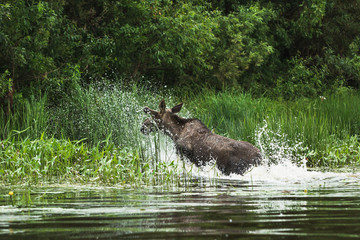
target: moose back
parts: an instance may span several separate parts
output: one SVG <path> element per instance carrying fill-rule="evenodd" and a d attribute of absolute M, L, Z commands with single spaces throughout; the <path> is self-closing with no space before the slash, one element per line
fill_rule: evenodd
<path fill-rule="evenodd" d="M 155 111 L 145 106 L 144 112 L 151 115 L 151 118 L 146 119 L 143 123 L 141 129 L 142 133 L 147 134 L 158 129 L 170 137 L 175 144 L 177 152 L 181 158 L 186 157 L 197 166 L 202 166 L 214 159 L 218 168 L 221 172 L 227 175 L 234 173 L 242 175 L 253 166 L 257 166 L 261 161 L 261 154 L 259 150 L 250 143 L 243 141 L 238 141 L 212 133 L 199 119 L 188 119 L 180 117 L 176 114 L 181 110 L 183 103 L 179 104 L 171 109 L 167 109 L 164 99 L 159 104 L 160 111 Z"/>

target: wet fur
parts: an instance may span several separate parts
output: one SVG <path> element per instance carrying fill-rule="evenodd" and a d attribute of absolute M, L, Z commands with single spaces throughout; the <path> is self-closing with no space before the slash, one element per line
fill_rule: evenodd
<path fill-rule="evenodd" d="M 243 141 L 238 141 L 212 133 L 199 119 L 187 119 L 180 117 L 173 112 L 173 110 L 176 106 L 172 109 L 166 109 L 160 104 L 160 112 L 157 112 L 146 107 L 144 111 L 152 115 L 153 121 L 150 119 L 145 120 L 141 129 L 144 134 L 146 130 L 153 131 L 155 126 L 150 125 L 154 122 L 157 128 L 162 131 L 172 139 L 175 144 L 177 152 L 181 157 L 185 157 L 198 166 L 204 165 L 214 159 L 219 170 L 220 170 L 225 174 L 235 173 L 243 175 L 248 169 L 259 164 L 261 161 L 261 155 L 259 150 L 250 143 Z M 180 109 L 175 109 L 175 112 L 180 111 L 181 107 L 180 105 Z"/>

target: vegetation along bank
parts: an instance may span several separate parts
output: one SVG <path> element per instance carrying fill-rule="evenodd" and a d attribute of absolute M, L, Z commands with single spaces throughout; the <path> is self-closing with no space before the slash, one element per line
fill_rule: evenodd
<path fill-rule="evenodd" d="M 248 141 L 258 146 L 263 142 L 278 141 L 297 148 L 299 156 L 306 156 L 308 167 L 325 167 L 354 166 L 359 163 L 360 101 L 358 92 L 360 85 L 360 3 L 355 0 L 344 1 L 332 0 L 304 1 L 178 1 L 108 1 L 5 1 L 0 2 L 0 176 L 4 182 L 32 182 L 61 180 L 72 181 L 87 181 L 91 179 L 108 183 L 141 182 L 154 184 L 174 180 L 179 172 L 174 163 L 160 162 L 158 136 L 145 140 L 137 130 L 144 116 L 141 110 L 145 104 L 155 108 L 160 99 L 165 98 L 171 103 L 183 101 L 187 116 L 200 118 L 208 127 L 219 134 Z M 267 131 L 259 141 L 258 133 L 266 127 Z"/>

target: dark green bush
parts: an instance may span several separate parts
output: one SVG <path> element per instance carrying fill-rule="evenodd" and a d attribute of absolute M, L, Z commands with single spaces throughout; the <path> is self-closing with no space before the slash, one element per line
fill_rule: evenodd
<path fill-rule="evenodd" d="M 199 1 L 195 0 L 186 2 L 162 1 L 99 1 L 16 1 L 4 0 L 0 5 L 0 68 L 1 78 L 0 91 L 3 96 L 12 90 L 26 95 L 30 86 L 37 88 L 68 88 L 67 84 L 71 81 L 72 76 L 68 71 L 75 66 L 81 75 L 81 81 L 88 83 L 95 79 L 114 78 L 119 75 L 128 78 L 146 76 L 154 81 L 175 86 L 210 85 L 218 89 L 234 86 L 247 90 L 259 95 L 280 96 L 287 99 L 305 96 L 317 96 L 325 90 L 334 89 L 340 86 L 359 88 L 359 51 L 360 21 L 358 11 L 360 7 L 357 1 L 320 0 L 316 1 L 229 1 Z"/>

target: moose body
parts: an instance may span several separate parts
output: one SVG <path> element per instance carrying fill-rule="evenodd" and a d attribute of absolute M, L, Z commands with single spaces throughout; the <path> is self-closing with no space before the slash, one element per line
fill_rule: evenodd
<path fill-rule="evenodd" d="M 261 161 L 261 155 L 259 150 L 250 143 L 243 141 L 238 141 L 212 133 L 199 119 L 186 119 L 175 114 L 181 110 L 182 104 L 177 105 L 171 109 L 167 109 L 164 100 L 160 102 L 160 113 L 147 107 L 144 108 L 144 111 L 152 116 L 152 118 L 146 119 L 141 127 L 141 131 L 146 134 L 157 129 L 161 130 L 172 139 L 175 144 L 177 152 L 181 157 L 186 157 L 197 166 L 201 166 L 215 159 L 218 169 L 227 175 L 234 173 L 243 175 L 250 167 L 258 165 Z"/>

